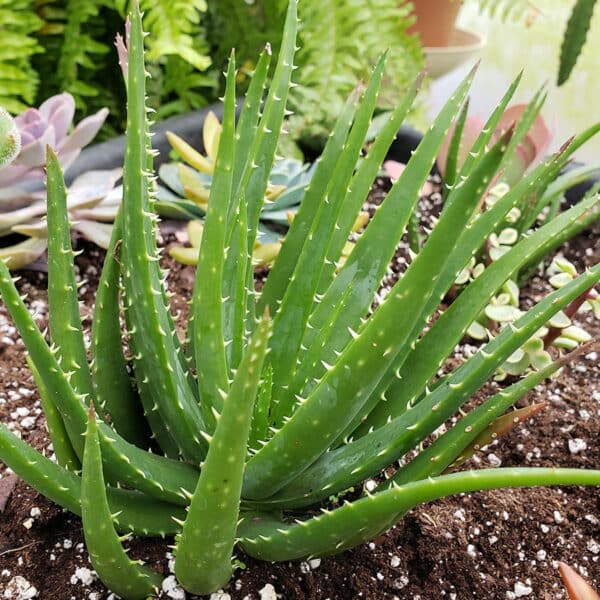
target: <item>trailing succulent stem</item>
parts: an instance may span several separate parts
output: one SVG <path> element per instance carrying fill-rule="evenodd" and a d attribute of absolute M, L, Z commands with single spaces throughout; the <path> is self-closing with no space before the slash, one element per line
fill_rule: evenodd
<path fill-rule="evenodd" d="M 412 224 L 420 190 L 453 123 L 463 108 L 475 72 L 470 72 L 441 111 L 401 175 L 348 254 L 346 244 L 367 195 L 399 127 L 419 91 L 420 77 L 388 119 L 366 154 L 361 156 L 384 74 L 385 55 L 380 58 L 368 83 L 359 85 L 347 101 L 303 193 L 302 202 L 261 291 L 255 288 L 252 257 L 293 76 L 297 25 L 296 0 L 290 0 L 277 64 L 263 103 L 271 52 L 262 54 L 236 122 L 236 73 L 233 53 L 226 74 L 223 123 L 214 164 L 189 319 L 181 342 L 177 333 L 157 249 L 152 159 L 146 110 L 143 38 L 139 8 L 134 4 L 128 48 L 120 48 L 127 76 L 128 109 L 123 208 L 116 221 L 94 307 L 91 348 L 87 348 L 80 316 L 63 178 L 53 150 L 48 149 L 50 346 L 19 295 L 6 265 L 0 261 L 0 293 L 28 350 L 58 462 L 49 461 L 0 424 L 0 458 L 50 499 L 80 516 L 93 565 L 104 582 L 124 599 L 150 596 L 161 579 L 128 558 L 116 532 L 175 537 L 175 573 L 185 590 L 206 595 L 225 585 L 232 574 L 236 542 L 251 555 L 267 560 L 287 560 L 334 553 L 364 542 L 392 526 L 413 506 L 452 494 L 511 486 L 600 484 L 600 470 L 515 468 L 466 471 L 456 470 L 485 441 L 538 410 L 539 405 L 506 413 L 522 396 L 590 346 L 556 357 L 467 411 L 464 406 L 504 362 L 562 310 L 570 311 L 600 281 L 600 264 L 569 279 L 441 378 L 437 373 L 486 304 L 513 278 L 599 214 L 598 198 L 592 195 L 563 213 L 557 210 L 478 274 L 440 315 L 435 313 L 460 274 L 511 211 L 547 189 L 576 149 L 600 128 L 591 127 L 529 173 L 482 213 L 481 202 L 522 132 L 517 125 L 491 143 L 491 135 L 519 83 L 516 79 L 490 118 L 463 165 L 451 164 L 452 176 L 439 220 L 404 272 L 376 309 L 372 306 L 398 244 Z M 344 492 L 409 455 L 413 458 L 373 492 L 347 501 Z M 424 449 L 421 443 L 461 410 L 463 418 Z M 327 498 L 338 493 L 343 505 L 328 511 Z"/>

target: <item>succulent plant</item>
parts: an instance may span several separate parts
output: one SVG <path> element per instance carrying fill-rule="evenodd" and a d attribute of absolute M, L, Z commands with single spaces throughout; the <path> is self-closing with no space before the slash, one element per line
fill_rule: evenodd
<path fill-rule="evenodd" d="M 200 153 L 181 138 L 172 132 L 167 132 L 167 137 L 173 148 L 182 159 L 183 163 L 164 163 L 159 170 L 159 177 L 164 185 L 159 187 L 157 200 L 155 207 L 158 213 L 166 217 L 190 219 L 204 217 L 206 210 L 215 167 L 222 127 L 216 115 L 210 110 L 203 124 L 203 145 L 207 155 Z M 272 225 L 288 227 L 291 216 L 297 211 L 302 196 L 314 173 L 315 165 L 310 167 L 299 159 L 278 157 L 274 163 L 269 176 L 269 181 L 260 215 L 262 226 L 259 232 L 259 237 L 262 243 L 275 243 L 279 237 Z"/>
<path fill-rule="evenodd" d="M 40 105 L 39 109 L 29 108 L 14 118 L 21 138 L 21 150 L 13 162 L 0 170 L 0 189 L 16 183 L 20 185 L 27 181 L 37 180 L 41 182 L 44 177 L 45 153 L 46 146 L 49 145 L 56 149 L 62 167 L 65 171 L 78 156 L 82 148 L 92 140 L 104 122 L 108 113 L 108 109 L 102 109 L 95 114 L 84 119 L 69 133 L 75 110 L 75 101 L 69 93 L 63 93 L 50 98 Z"/>
<path fill-rule="evenodd" d="M 21 143 L 18 152 L 0 165 L 0 258 L 8 260 L 11 269 L 16 270 L 28 266 L 47 249 L 46 202 L 45 190 L 39 188 L 43 185 L 46 145 L 55 148 L 62 168 L 66 170 L 76 158 L 83 147 L 93 139 L 108 114 L 106 108 L 83 120 L 69 133 L 75 107 L 73 98 L 70 94 L 64 93 L 50 98 L 37 109 L 29 108 L 13 120 Z M 69 188 L 68 205 L 73 227 L 82 236 L 105 248 L 108 244 L 113 221 L 121 201 L 121 189 L 114 187 L 121 175 L 121 168 L 110 171 L 94 171 L 85 173 L 74 180 Z M 23 241 L 5 241 L 1 239 L 16 233 L 26 236 Z"/>
<path fill-rule="evenodd" d="M 14 121 L 8 112 L 4 108 L 0 107 L 0 138 L 1 142 L 0 151 L 0 168 L 10 164 L 16 157 L 20 151 L 21 141 L 18 129 Z"/>
<path fill-rule="evenodd" d="M 336 268 L 348 235 L 390 144 L 417 92 L 418 82 L 391 116 L 364 159 L 356 166 L 382 81 L 384 56 L 378 63 L 360 101 L 353 94 L 340 115 L 260 295 L 254 291 L 251 264 L 260 213 L 275 154 L 293 68 L 297 2 L 289 4 L 281 51 L 261 113 L 261 100 L 270 60 L 268 51 L 260 56 L 237 126 L 235 119 L 235 68 L 233 55 L 227 69 L 223 127 L 203 232 L 185 344 L 176 333 L 157 257 L 150 147 L 146 117 L 141 17 L 134 3 L 128 61 L 128 112 L 123 211 L 117 219 L 96 298 L 89 368 L 78 306 L 64 187 L 56 155 L 48 150 L 49 290 L 50 338 L 49 346 L 17 292 L 6 266 L 0 263 L 0 292 L 27 347 L 59 464 L 50 461 L 0 425 L 0 458 L 47 497 L 81 516 L 91 560 L 100 578 L 122 598 L 146 598 L 159 579 L 126 556 L 116 531 L 145 535 L 175 535 L 175 573 L 182 586 L 193 593 L 210 593 L 226 583 L 232 574 L 232 554 L 237 543 L 250 555 L 266 560 L 287 560 L 337 553 L 370 539 L 392 526 L 413 506 L 455 493 L 509 486 L 600 484 L 600 471 L 575 469 L 505 468 L 445 472 L 520 397 L 574 357 L 572 353 L 510 385 L 475 408 L 425 449 L 420 445 L 465 403 L 506 359 L 554 315 L 600 279 L 599 264 L 547 296 L 445 378 L 436 382 L 436 373 L 472 321 L 501 286 L 532 254 L 544 255 L 561 231 L 598 202 L 592 197 L 540 227 L 486 269 L 432 325 L 427 320 L 470 257 L 519 199 L 556 176 L 569 155 L 600 127 L 591 128 L 529 174 L 489 210 L 481 214 L 476 203 L 500 165 L 510 132 L 489 149 L 483 132 L 470 175 L 450 194 L 443 214 L 423 248 L 371 316 L 365 318 L 436 155 L 472 80 L 471 72 L 446 105 L 343 265 Z M 344 493 L 415 450 L 417 455 L 377 488 L 351 500 Z M 131 386 L 120 323 L 119 281 L 136 386 Z M 335 493 L 343 503 L 333 508 L 326 500 Z"/>
<path fill-rule="evenodd" d="M 552 347 L 571 350 L 592 339 L 588 332 L 572 323 L 573 317 L 579 312 L 591 311 L 596 318 L 600 318 L 600 300 L 597 291 L 592 287 L 573 300 L 565 309 L 558 312 L 520 348 L 514 352 L 498 370 L 495 379 L 502 380 L 508 375 L 520 375 L 530 368 L 541 369 L 553 361 L 548 349 Z M 498 295 L 493 296 L 478 318 L 467 328 L 467 335 L 476 340 L 487 340 L 493 338 L 499 329 L 511 325 L 525 313 L 519 306 L 520 291 L 515 281 L 508 279 Z M 546 273 L 550 284 L 557 289 L 569 282 L 577 275 L 577 270 L 570 262 L 560 257 L 556 257 L 548 268 Z M 480 263 L 471 269 L 475 278 L 485 270 Z M 464 283 L 464 271 L 457 281 Z"/>

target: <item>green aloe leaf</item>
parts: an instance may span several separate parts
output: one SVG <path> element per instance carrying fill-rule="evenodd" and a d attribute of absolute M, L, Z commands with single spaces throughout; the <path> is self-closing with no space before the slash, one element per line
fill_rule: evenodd
<path fill-rule="evenodd" d="M 262 560 L 280 561 L 293 560 L 309 556 L 322 556 L 337 553 L 372 539 L 390 527 L 413 507 L 450 495 L 489 489 L 561 485 L 600 485 L 600 471 L 576 469 L 534 468 L 497 468 L 456 473 L 412 482 L 402 486 L 395 485 L 389 489 L 360 499 L 306 520 L 301 520 L 291 523 L 279 520 L 271 515 L 251 514 L 244 516 L 239 529 L 242 547 L 246 553 Z"/>
<path fill-rule="evenodd" d="M 559 70 L 557 80 L 557 85 L 560 86 L 568 80 L 573 69 L 574 68 L 585 43 L 590 26 L 594 10 L 596 4 L 596 0 L 577 0 L 573 8 L 565 31 L 561 48 Z"/>
<path fill-rule="evenodd" d="M 114 223 L 110 243 L 106 255 L 96 297 L 92 327 L 91 343 L 93 383 L 100 410 L 109 414 L 112 426 L 126 440 L 145 449 L 150 447 L 150 432 L 144 419 L 143 410 L 127 369 L 127 363 L 124 355 L 120 317 L 121 312 L 119 302 L 120 280 L 120 265 L 119 250 L 122 240 L 122 215 L 120 211 Z M 177 452 L 172 446 L 171 453 Z M 151 421 L 153 415 L 147 415 Z"/>
<path fill-rule="evenodd" d="M 227 221 L 233 190 L 233 182 L 232 178 L 235 158 L 235 61 L 232 53 L 227 72 L 223 122 L 223 129 L 221 134 L 214 175 L 210 193 L 205 225 L 201 242 L 193 296 L 193 328 L 192 333 L 195 356 L 195 364 L 203 372 L 198 381 L 204 418 L 210 432 L 214 427 L 213 407 L 220 411 L 222 404 L 222 394 L 226 394 L 229 388 L 229 381 L 225 349 L 225 345 L 231 343 L 232 339 L 224 339 L 223 304 L 230 302 L 230 298 L 223 298 L 222 281 L 225 262 L 225 252 L 227 236 Z"/>
<path fill-rule="evenodd" d="M 48 251 L 54 258 L 48 265 L 48 289 L 49 321 L 51 338 L 58 348 L 58 357 L 60 365 L 77 393 L 96 402 L 89 369 L 83 335 L 77 292 L 78 288 L 74 270 L 74 254 L 72 250 L 67 210 L 66 188 L 57 156 L 48 145 L 46 156 L 48 226 L 53 233 L 48 238 Z"/>
<path fill-rule="evenodd" d="M 81 478 L 70 471 L 62 467 L 35 450 L 0 423 L 0 450 L 4 462 L 25 481 L 54 502 L 77 515 L 81 515 Z M 134 490 L 108 487 L 107 491 L 111 513 L 116 514 L 117 529 L 122 532 L 131 532 L 141 536 L 162 537 L 176 533 L 180 529 L 172 518 L 181 519 L 185 514 L 184 508 L 154 499 Z"/>
<path fill-rule="evenodd" d="M 202 414 L 184 368 L 168 308 L 165 303 L 166 295 L 158 269 L 156 244 L 153 234 L 155 216 L 151 211 L 149 174 L 147 169 L 151 164 L 145 103 L 145 73 L 143 57 L 143 35 L 139 11 L 133 11 L 129 46 L 127 135 L 123 181 L 123 232 L 122 274 L 125 293 L 125 313 L 139 391 L 146 413 L 156 412 L 159 417 L 149 421 L 155 436 L 164 451 L 175 457 L 172 452 L 173 446 L 186 458 L 199 464 L 205 455 L 206 445 L 199 432 L 206 429 Z"/>
<path fill-rule="evenodd" d="M 220 414 L 198 482 L 190 503 L 187 516 L 175 545 L 175 574 L 186 589 L 198 594 L 206 594 L 226 584 L 233 571 L 231 557 L 236 538 L 243 473 L 254 403 L 257 394 L 270 331 L 270 321 L 267 314 L 257 329 L 245 352 Z"/>
<path fill-rule="evenodd" d="M 121 543 L 122 539 L 116 533 L 106 494 L 97 424 L 94 410 L 92 405 L 89 416 L 82 469 L 81 494 L 81 512 L 85 541 L 92 565 L 102 581 L 111 590 L 126 600 L 144 600 L 149 596 L 156 593 L 162 580 L 162 576 L 142 566 L 139 562 L 130 559 Z"/>

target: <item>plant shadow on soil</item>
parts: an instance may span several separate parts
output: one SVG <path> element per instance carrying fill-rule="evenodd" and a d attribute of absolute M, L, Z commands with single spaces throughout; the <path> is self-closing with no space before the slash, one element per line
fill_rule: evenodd
<path fill-rule="evenodd" d="M 570 487 L 489 491 L 448 498 L 415 509 L 390 531 L 368 543 L 337 556 L 306 562 L 267 564 L 241 554 L 237 556 L 247 567 L 238 571 L 224 592 L 233 600 L 278 598 L 289 599 L 390 599 L 431 600 L 442 598 L 490 600 L 521 597 L 542 600 L 566 598 L 555 563 L 560 559 L 579 569 L 593 586 L 600 589 L 600 496 L 595 488 Z M 0 482 L 0 598 L 18 598 L 6 593 L 11 579 L 20 575 L 38 590 L 38 598 L 45 600 L 103 600 L 111 595 L 94 576 L 84 546 L 80 520 L 57 507 L 15 477 L 4 472 Z M 469 466 L 563 466 L 600 469 L 600 366 L 597 354 L 591 353 L 566 369 L 556 378 L 528 394 L 519 405 L 547 400 L 548 407 L 470 460 Z M 25 352 L 5 308 L 0 305 L 0 420 L 21 433 L 26 442 L 48 454 L 49 441 L 39 399 L 25 360 Z M 95 292 L 104 254 L 92 245 L 77 242 L 85 250 L 77 259 L 79 274 L 85 282 L 80 289 L 84 323 L 89 329 Z M 566 244 L 560 251 L 580 269 L 600 261 L 600 229 L 599 225 Z M 47 323 L 46 274 L 24 270 L 18 285 L 43 328 Z M 162 265 L 169 268 L 168 287 L 177 292 L 172 307 L 184 316 L 193 285 L 194 269 L 177 264 L 164 253 Z M 132 557 L 141 558 L 167 578 L 169 571 L 168 551 L 172 540 L 135 539 L 130 544 Z M 522 290 L 525 303 L 538 299 L 548 291 L 547 283 L 536 277 Z M 579 321 L 593 336 L 600 336 L 600 323 L 584 318 Z M 387 185 L 381 181 L 370 197 L 371 206 L 378 203 Z M 421 212 L 435 211 L 435 194 L 421 202 Z M 164 229 L 164 244 L 173 243 L 172 229 Z M 405 250 L 399 249 L 396 264 L 402 264 Z M 184 598 L 174 591 L 159 598 Z M 462 345 L 460 351 L 469 353 L 469 345 Z M 482 393 L 493 391 L 493 382 Z M 483 399 L 481 393 L 470 402 Z"/>

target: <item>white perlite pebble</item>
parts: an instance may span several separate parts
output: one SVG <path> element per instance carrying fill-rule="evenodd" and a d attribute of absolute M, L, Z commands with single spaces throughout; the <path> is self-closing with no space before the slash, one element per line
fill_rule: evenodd
<path fill-rule="evenodd" d="M 536 553 L 536 557 L 538 561 L 543 561 L 545 560 L 547 556 L 547 553 L 543 548 Z"/>
<path fill-rule="evenodd" d="M 167 596 L 173 600 L 185 600 L 186 596 L 185 592 L 177 583 L 175 577 L 171 575 L 164 579 L 161 586 L 162 590 Z"/>
<path fill-rule="evenodd" d="M 568 441 L 569 450 L 571 454 L 577 454 L 587 449 L 587 444 L 584 439 L 578 438 L 573 438 Z"/>
<path fill-rule="evenodd" d="M 398 556 L 394 555 L 393 557 L 392 555 L 390 562 L 390 566 L 394 568 L 398 567 L 401 563 L 400 559 Z"/>
<path fill-rule="evenodd" d="M 487 459 L 490 465 L 494 466 L 492 467 L 497 467 L 501 466 L 502 462 L 500 458 L 496 455 L 492 453 L 488 454 Z"/>
<path fill-rule="evenodd" d="M 309 559 L 308 563 L 312 571 L 316 569 L 320 566 L 321 562 L 321 559 L 319 558 Z"/>
<path fill-rule="evenodd" d="M 514 594 L 515 598 L 523 597 L 529 595 L 534 591 L 531 587 L 524 584 L 520 582 L 516 582 L 514 586 Z"/>
<path fill-rule="evenodd" d="M 221 590 L 211 594 L 209 600 L 231 600 L 231 596 L 227 593 L 226 593 Z"/>
<path fill-rule="evenodd" d="M 593 539 L 592 539 L 588 541 L 587 546 L 588 551 L 592 552 L 594 554 L 599 554 L 600 552 L 600 545 L 598 542 Z"/>
<path fill-rule="evenodd" d="M 36 421 L 36 417 L 30 416 L 26 417 L 21 420 L 21 426 L 25 429 L 30 429 L 34 426 Z"/>
<path fill-rule="evenodd" d="M 91 570 L 85 567 L 76 568 L 75 573 L 71 578 L 71 583 L 75 585 L 79 582 L 86 586 L 90 585 L 94 582 L 96 578 L 96 574 Z"/>
<path fill-rule="evenodd" d="M 259 590 L 260 600 L 277 600 L 277 595 L 275 589 L 272 584 L 268 583 L 264 587 Z"/>
<path fill-rule="evenodd" d="M 38 591 L 31 583 L 21 576 L 14 576 L 8 583 L 3 594 L 3 598 L 13 600 L 29 600 L 38 596 Z"/>

